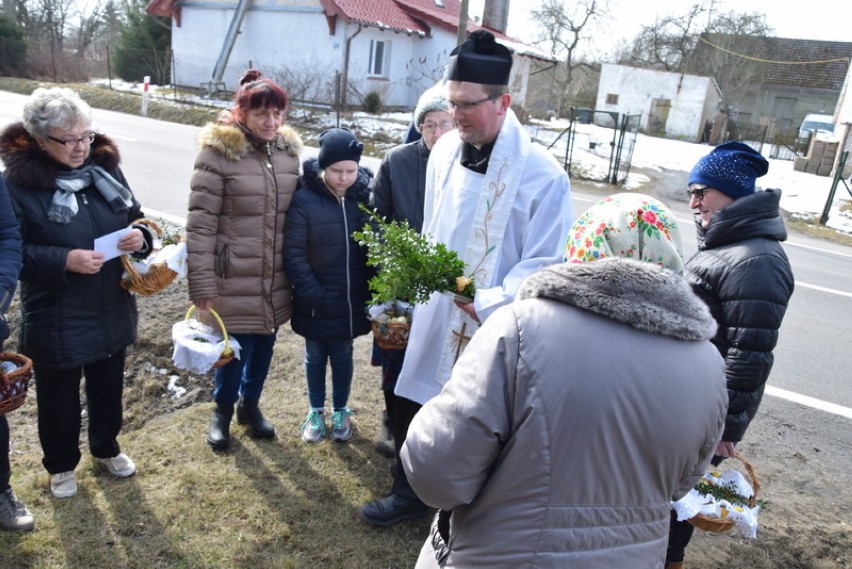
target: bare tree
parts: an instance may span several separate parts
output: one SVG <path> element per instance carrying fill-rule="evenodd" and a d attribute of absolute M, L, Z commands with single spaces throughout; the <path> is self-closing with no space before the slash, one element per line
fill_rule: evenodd
<path fill-rule="evenodd" d="M 729 111 L 736 108 L 759 90 L 763 82 L 766 69 L 766 62 L 772 59 L 766 38 L 773 32 L 766 24 L 765 15 L 760 13 L 739 13 L 729 12 L 716 17 L 706 30 L 698 39 L 696 46 L 689 55 L 685 68 L 692 74 L 713 77 L 722 91 L 724 110 Z"/>
<path fill-rule="evenodd" d="M 728 111 L 737 107 L 737 102 L 745 100 L 758 90 L 763 80 L 764 64 L 769 56 L 765 40 L 773 30 L 767 26 L 765 15 L 761 13 L 716 12 L 711 2 L 694 5 L 682 14 L 662 18 L 652 25 L 643 27 L 633 42 L 618 57 L 618 63 L 640 67 L 657 69 L 710 77 L 715 79 L 723 94 L 723 110 Z"/>
<path fill-rule="evenodd" d="M 608 0 L 580 0 L 576 2 L 564 2 L 560 0 L 542 0 L 531 12 L 532 21 L 536 22 L 538 31 L 535 43 L 547 49 L 553 57 L 562 60 L 565 70 L 564 75 L 554 74 L 553 79 L 555 93 L 553 98 L 557 101 L 557 113 L 561 114 L 565 95 L 567 94 L 576 69 L 581 67 L 592 68 L 591 64 L 584 60 L 578 58 L 578 49 L 589 32 L 590 24 L 606 16 L 608 12 Z"/>
<path fill-rule="evenodd" d="M 694 4 L 683 15 L 671 15 L 657 20 L 654 24 L 642 26 L 634 41 L 619 58 L 619 62 L 637 67 L 657 69 L 668 71 L 683 71 L 689 55 L 695 47 L 699 36 L 707 26 L 703 16 L 710 14 L 710 9 L 701 4 Z"/>

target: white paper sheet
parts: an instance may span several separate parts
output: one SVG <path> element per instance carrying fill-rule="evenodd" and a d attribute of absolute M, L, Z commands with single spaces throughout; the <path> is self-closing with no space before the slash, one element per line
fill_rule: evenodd
<path fill-rule="evenodd" d="M 105 261 L 115 258 L 126 253 L 126 252 L 118 249 L 118 243 L 121 237 L 130 232 L 134 228 L 130 227 L 126 227 L 117 231 L 107 234 L 95 239 L 94 244 L 94 250 L 103 253 L 105 257 Z"/>

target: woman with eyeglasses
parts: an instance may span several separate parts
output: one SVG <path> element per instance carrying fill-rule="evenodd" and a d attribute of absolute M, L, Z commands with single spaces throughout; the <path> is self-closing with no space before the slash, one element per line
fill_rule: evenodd
<path fill-rule="evenodd" d="M 385 154 L 371 188 L 373 206 L 379 215 L 391 221 L 406 221 L 416 231 L 421 232 L 423 222 L 427 164 L 432 147 L 446 133 L 454 128 L 446 95 L 446 85 L 442 82 L 426 90 L 420 97 L 413 113 L 412 122 L 421 137 L 414 141 L 394 147 Z M 385 403 L 379 434 L 373 446 L 386 457 L 393 458 L 398 451 L 393 440 L 405 437 L 394 435 L 397 399 L 394 390 L 404 357 L 404 350 L 385 350 L 374 345 L 372 364 L 382 367 L 381 382 Z"/>
<path fill-rule="evenodd" d="M 0 135 L 0 156 L 7 167 L 4 174 L 20 227 L 23 246 L 23 267 L 19 278 L 23 317 L 18 350 L 32 359 L 36 384 L 39 437 L 43 453 L 42 463 L 49 474 L 52 496 L 63 499 L 77 494 L 75 470 L 81 458 L 80 443 L 81 417 L 80 382 L 85 377 L 89 448 L 93 466 L 121 479 L 137 472 L 134 462 L 122 452 L 117 439 L 123 420 L 122 394 L 126 348 L 136 340 L 137 310 L 134 296 L 120 286 L 123 268 L 120 258 L 110 258 L 94 247 L 95 239 L 122 230 L 116 246 L 122 252 L 143 257 L 151 250 L 152 236 L 144 225 L 132 225 L 144 215 L 119 166 L 119 150 L 110 138 L 93 132 L 91 107 L 68 88 L 36 88 L 23 107 L 23 120 L 7 127 Z"/>

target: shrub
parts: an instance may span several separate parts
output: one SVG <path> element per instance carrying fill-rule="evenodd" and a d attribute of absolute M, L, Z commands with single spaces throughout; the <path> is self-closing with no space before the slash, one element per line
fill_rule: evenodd
<path fill-rule="evenodd" d="M 372 114 L 380 114 L 382 106 L 382 102 L 381 97 L 378 92 L 374 91 L 370 91 L 364 98 L 363 105 L 365 112 Z"/>
<path fill-rule="evenodd" d="M 26 68 L 27 50 L 28 48 L 24 29 L 4 14 L 0 13 L 0 73 L 7 75 L 16 75 Z"/>

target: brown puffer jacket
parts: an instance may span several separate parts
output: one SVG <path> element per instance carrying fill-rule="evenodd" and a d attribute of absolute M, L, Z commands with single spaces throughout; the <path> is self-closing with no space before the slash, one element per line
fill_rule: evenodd
<path fill-rule="evenodd" d="M 267 334 L 290 319 L 292 312 L 291 285 L 282 268 L 284 218 L 298 181 L 302 140 L 290 126 L 281 127 L 277 138 L 269 143 L 256 139 L 240 125 L 217 123 L 204 126 L 198 140 L 200 150 L 196 159 L 191 184 L 187 222 L 188 280 L 190 298 L 197 300 L 215 298 L 214 308 L 221 316 L 229 332 Z"/>

